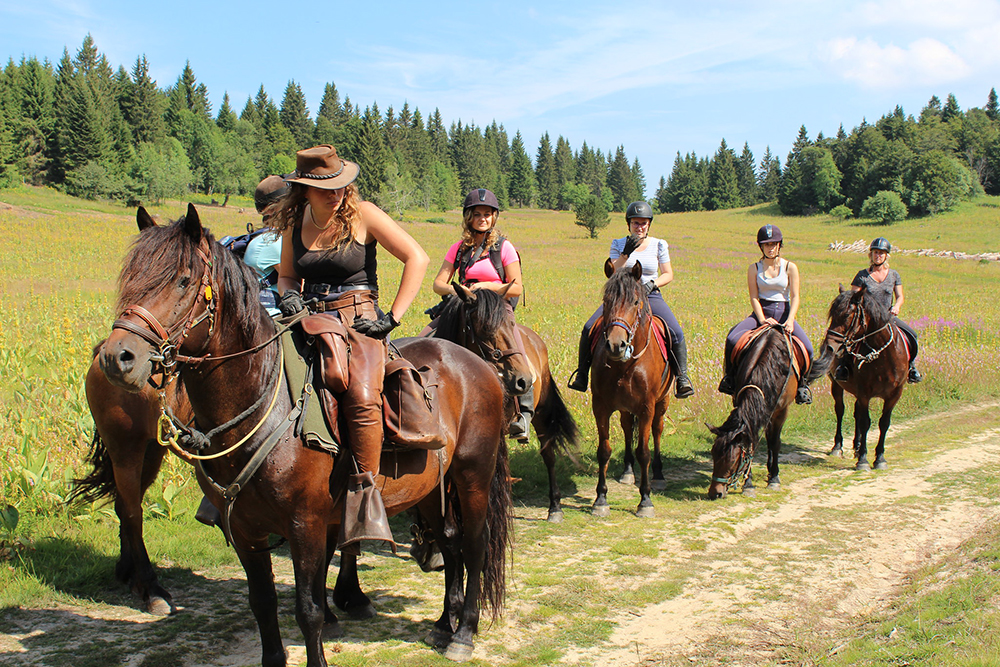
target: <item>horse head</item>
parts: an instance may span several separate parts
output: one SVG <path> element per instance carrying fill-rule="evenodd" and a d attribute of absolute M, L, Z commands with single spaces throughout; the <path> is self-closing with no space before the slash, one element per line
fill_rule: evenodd
<path fill-rule="evenodd" d="M 747 473 L 756 446 L 755 435 L 745 422 L 738 418 L 735 410 L 720 428 L 705 424 L 716 437 L 712 447 L 713 467 L 712 479 L 708 491 L 708 499 L 713 500 L 725 497 L 730 486 L 740 483 Z"/>
<path fill-rule="evenodd" d="M 463 331 L 459 333 L 467 347 L 494 365 L 509 394 L 517 396 L 523 394 L 532 386 L 532 373 L 527 359 L 520 353 L 516 338 L 516 323 L 510 302 L 505 298 L 511 284 L 507 283 L 499 291 L 485 290 L 472 290 L 456 283 L 455 287 L 457 298 L 462 305 Z"/>
<path fill-rule="evenodd" d="M 118 318 L 100 353 L 99 362 L 101 369 L 114 385 L 138 393 L 154 373 L 173 374 L 178 361 L 191 360 L 190 354 L 205 354 L 216 328 L 216 313 L 224 296 L 235 285 L 241 285 L 244 292 L 249 291 L 249 304 L 256 304 L 256 291 L 252 275 L 227 253 L 216 253 L 214 240 L 210 232 L 202 226 L 198 212 L 193 205 L 189 205 L 186 214 L 170 225 L 158 226 L 142 207 L 137 212 L 137 222 L 140 232 L 126 256 L 119 279 Z M 220 286 L 216 278 L 217 271 L 227 275 L 225 283 Z M 241 323 L 254 320 L 246 315 L 246 305 L 241 310 Z"/>
<path fill-rule="evenodd" d="M 623 267 L 615 272 L 609 259 L 605 264 L 605 272 L 609 279 L 605 286 L 603 300 L 604 329 L 609 358 L 616 361 L 627 361 L 633 356 L 633 340 L 640 325 L 649 315 L 649 307 L 645 292 L 641 284 L 642 267 L 638 261 L 629 269 Z"/>

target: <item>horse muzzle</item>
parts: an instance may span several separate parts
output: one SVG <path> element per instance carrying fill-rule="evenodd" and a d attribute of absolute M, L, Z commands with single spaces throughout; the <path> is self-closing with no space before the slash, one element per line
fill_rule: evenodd
<path fill-rule="evenodd" d="M 608 346 L 608 355 L 611 360 L 618 362 L 627 362 L 632 358 L 634 350 L 632 344 L 629 342 L 612 342 L 610 339 L 607 344 Z"/>
<path fill-rule="evenodd" d="M 135 341 L 126 336 L 120 335 L 116 330 L 105 342 L 98 355 L 99 366 L 111 384 L 132 393 L 137 393 L 142 390 L 151 375 L 153 366 L 152 349 L 148 344 Z"/>

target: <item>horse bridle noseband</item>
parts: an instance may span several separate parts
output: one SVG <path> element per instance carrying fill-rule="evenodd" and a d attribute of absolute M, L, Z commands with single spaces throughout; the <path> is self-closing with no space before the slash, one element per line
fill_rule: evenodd
<path fill-rule="evenodd" d="M 649 306 L 647 299 L 639 309 L 635 320 L 631 324 L 620 318 L 610 320 L 605 326 L 604 331 L 605 339 L 608 339 L 608 332 L 615 327 L 620 327 L 626 332 L 625 351 L 623 355 L 623 360 L 637 359 L 642 356 L 647 347 L 652 336 L 647 335 L 646 345 L 638 353 L 633 355 L 634 348 L 632 343 L 640 323 L 645 315 L 652 315 Z M 652 316 L 647 317 L 647 329 L 651 330 L 652 324 Z"/>
<path fill-rule="evenodd" d="M 855 306 L 849 322 L 845 327 L 843 333 L 829 328 L 826 333 L 827 337 L 839 341 L 841 345 L 841 353 L 837 356 L 842 356 L 845 352 L 858 360 L 859 370 L 864 364 L 873 362 L 893 343 L 895 336 L 895 328 L 891 321 L 879 328 L 858 337 L 849 333 L 855 331 L 864 332 L 867 326 L 865 310 L 859 301 Z M 888 328 L 890 335 L 886 343 L 876 350 L 866 340 Z M 871 352 L 862 355 L 857 351 L 860 347 L 861 343 L 865 343 Z"/>
<path fill-rule="evenodd" d="M 477 347 L 482 358 L 495 364 L 499 364 L 510 357 L 515 355 L 522 354 L 520 350 L 514 348 L 503 350 L 498 349 L 477 335 L 464 306 L 460 309 L 461 317 L 461 327 L 465 334 L 467 340 Z"/>

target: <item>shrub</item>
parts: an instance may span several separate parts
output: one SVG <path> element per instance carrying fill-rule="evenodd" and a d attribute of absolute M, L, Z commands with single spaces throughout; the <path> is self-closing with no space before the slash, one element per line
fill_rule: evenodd
<path fill-rule="evenodd" d="M 853 216 L 853 212 L 850 208 L 843 204 L 841 204 L 833 208 L 829 213 L 833 218 L 840 220 L 844 220 L 848 218 Z"/>
<path fill-rule="evenodd" d="M 889 224 L 906 219 L 908 211 L 899 194 L 893 191 L 883 191 L 878 192 L 864 201 L 861 211 L 861 217 L 872 219 L 882 224 Z"/>
<path fill-rule="evenodd" d="M 576 220 L 575 224 L 586 228 L 589 232 L 590 238 L 596 238 L 598 230 L 607 226 L 610 221 L 608 210 L 602 200 L 595 195 L 591 195 L 582 203 L 575 206 Z"/>

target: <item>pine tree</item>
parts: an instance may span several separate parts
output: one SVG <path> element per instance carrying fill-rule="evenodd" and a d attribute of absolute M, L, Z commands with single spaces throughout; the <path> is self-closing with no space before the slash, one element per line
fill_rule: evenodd
<path fill-rule="evenodd" d="M 381 116 L 377 104 L 373 103 L 371 107 L 367 107 L 362 117 L 361 130 L 358 140 L 358 149 L 357 162 L 360 168 L 360 174 L 357 180 L 358 186 L 363 198 L 374 200 L 385 184 L 386 168 L 389 156 L 385 144 L 381 124 Z"/>
<path fill-rule="evenodd" d="M 665 177 L 661 176 L 657 189 L 654 195 L 654 207 L 658 213 L 665 213 L 670 211 L 669 204 L 669 191 Z"/>
<path fill-rule="evenodd" d="M 635 157 L 630 171 L 633 185 L 632 201 L 645 200 L 645 195 L 646 183 L 644 174 L 637 157 Z"/>
<path fill-rule="evenodd" d="M 758 201 L 765 202 L 776 202 L 781 180 L 781 170 L 779 158 L 772 156 L 768 145 L 761 161 L 760 166 L 760 171 L 758 175 Z"/>
<path fill-rule="evenodd" d="M 164 99 L 155 82 L 149 75 L 149 65 L 144 55 L 137 58 L 132 70 L 130 82 L 123 100 L 122 109 L 124 117 L 131 129 L 136 144 L 144 142 L 154 143 L 165 136 L 166 128 L 163 119 Z"/>
<path fill-rule="evenodd" d="M 305 98 L 301 88 L 294 80 L 290 80 L 286 87 L 279 113 L 279 117 L 283 126 L 289 130 L 298 149 L 308 148 L 313 142 L 315 127 L 309 116 Z"/>
<path fill-rule="evenodd" d="M 540 208 L 555 209 L 558 204 L 558 194 L 554 156 L 548 132 L 541 137 L 536 155 L 535 166 L 535 178 L 537 186 L 537 203 Z"/>
<path fill-rule="evenodd" d="M 995 88 L 991 88 L 985 110 L 987 117 L 992 121 L 996 121 L 1000 116 L 1000 103 L 998 103 L 998 97 Z"/>
<path fill-rule="evenodd" d="M 23 57 L 15 78 L 7 81 L 5 101 L 0 102 L 0 114 L 7 116 L 6 127 L 9 157 L 0 161 L 12 162 L 17 155 L 18 168 L 23 178 L 34 184 L 43 184 L 50 166 L 51 154 L 55 147 L 54 75 L 51 68 L 38 62 L 34 57 L 25 61 Z M 14 75 L 12 62 L 8 69 L 8 75 Z"/>
<path fill-rule="evenodd" d="M 944 107 L 941 113 L 941 120 L 944 122 L 948 122 L 954 119 L 959 119 L 962 117 L 962 113 L 956 98 L 953 94 L 949 94 Z"/>
<path fill-rule="evenodd" d="M 216 123 L 223 132 L 230 132 L 235 129 L 238 119 L 230 104 L 230 100 L 228 92 L 225 93 L 216 118 Z"/>
<path fill-rule="evenodd" d="M 534 173 L 530 159 L 527 154 L 520 132 L 518 130 L 511 145 L 512 161 L 509 188 L 509 194 L 511 201 L 519 206 L 530 206 L 534 197 Z"/>
<path fill-rule="evenodd" d="M 339 93 L 336 88 L 335 84 L 331 82 L 326 84 L 317 115 L 317 125 L 320 118 L 326 118 L 330 123 L 334 127 L 343 121 L 342 114 L 343 113 L 339 99 Z"/>
<path fill-rule="evenodd" d="M 734 208 L 742 205 L 735 165 L 736 161 L 734 153 L 723 140 L 710 165 L 708 179 L 707 206 L 708 210 L 718 210 Z"/>
<path fill-rule="evenodd" d="M 451 165 L 447 130 L 443 123 L 440 110 L 436 108 L 433 114 L 429 117 L 427 125 L 427 131 L 430 141 L 430 146 L 432 157 L 446 167 Z"/>
<path fill-rule="evenodd" d="M 608 169 L 607 185 L 612 197 L 614 210 L 624 211 L 629 203 L 636 200 L 636 186 L 633 174 L 628 161 L 622 144 L 616 150 L 615 156 L 610 162 Z"/>
<path fill-rule="evenodd" d="M 742 154 L 735 164 L 737 177 L 737 181 L 742 205 L 747 206 L 757 203 L 757 177 L 755 171 L 755 164 L 754 157 L 747 142 L 745 142 Z"/>
<path fill-rule="evenodd" d="M 575 165 L 569 141 L 560 135 L 557 139 L 553 160 L 556 197 L 556 207 L 560 210 L 569 210 L 571 204 L 566 199 L 566 186 L 576 182 Z"/>

